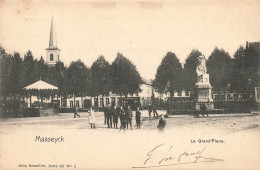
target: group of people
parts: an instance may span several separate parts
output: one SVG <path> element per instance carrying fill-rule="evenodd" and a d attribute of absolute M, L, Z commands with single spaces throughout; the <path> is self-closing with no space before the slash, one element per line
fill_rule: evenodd
<path fill-rule="evenodd" d="M 127 108 L 113 106 L 112 108 L 109 104 L 104 108 L 104 124 L 109 128 L 113 128 L 118 129 L 118 123 L 120 119 L 120 131 L 123 130 L 130 128 L 131 130 L 133 129 L 132 124 L 133 115 L 133 111 L 130 106 L 125 107 Z M 95 124 L 96 122 L 94 111 L 93 111 L 91 107 L 89 111 L 88 110 L 89 116 L 89 122 L 91 129 L 96 128 Z M 135 115 L 136 125 L 139 130 L 141 127 L 141 113 L 139 109 L 139 107 L 137 107 L 135 113 Z M 166 120 L 165 120 L 163 115 L 162 114 L 157 127 L 160 130 L 164 130 L 164 128 L 166 124 Z M 158 117 L 158 114 L 154 106 L 153 108 L 152 108 L 149 103 L 148 107 L 149 117 L 151 120 L 151 112 L 153 112 L 154 116 L 154 117 Z M 78 113 L 78 109 L 76 106 L 74 109 L 74 118 L 76 118 L 76 116 L 81 117 Z"/>
<path fill-rule="evenodd" d="M 104 124 L 108 124 L 108 128 L 113 128 L 113 127 L 117 129 L 118 127 L 118 121 L 120 118 L 120 132 L 122 128 L 124 131 L 127 127 L 128 130 L 128 126 L 131 130 L 133 129 L 132 125 L 133 111 L 130 106 L 126 106 L 128 107 L 124 109 L 121 105 L 121 107 L 115 107 L 117 106 L 112 107 L 108 104 L 104 109 Z M 136 112 L 136 116 L 135 114 L 137 128 L 141 128 L 141 112 L 139 111 L 139 107 L 137 107 Z"/>

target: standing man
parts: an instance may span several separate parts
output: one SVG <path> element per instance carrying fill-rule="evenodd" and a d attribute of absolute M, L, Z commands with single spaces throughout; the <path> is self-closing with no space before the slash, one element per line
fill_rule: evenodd
<path fill-rule="evenodd" d="M 112 120 L 113 112 L 111 106 L 110 108 L 110 104 L 108 104 L 108 108 L 107 111 L 108 109 L 107 114 L 107 120 L 108 128 L 112 128 Z"/>
<path fill-rule="evenodd" d="M 151 115 L 152 109 L 150 104 L 148 104 L 148 107 L 149 119 L 151 119 Z"/>
<path fill-rule="evenodd" d="M 137 107 L 136 114 L 136 120 L 137 128 L 139 128 L 140 130 L 141 126 L 141 112 L 139 111 L 139 107 Z"/>
<path fill-rule="evenodd" d="M 80 115 L 78 114 L 78 110 L 77 106 L 74 106 L 74 117 L 75 119 L 77 115 L 80 119 Z"/>
<path fill-rule="evenodd" d="M 113 120 L 114 128 L 117 128 L 118 120 L 118 114 L 119 112 L 117 108 L 115 107 L 117 106 L 114 106 L 113 111 Z"/>
<path fill-rule="evenodd" d="M 132 116 L 133 118 L 132 109 L 131 110 L 130 106 L 128 106 L 127 113 L 127 130 L 128 128 L 128 124 L 130 124 L 130 127 L 132 131 Z"/>
<path fill-rule="evenodd" d="M 108 113 L 108 109 L 107 104 L 104 108 L 104 125 L 106 125 L 107 121 L 106 123 Z"/>
<path fill-rule="evenodd" d="M 155 105 L 153 105 L 153 112 L 154 118 L 155 116 L 158 117 L 158 115 Z"/>

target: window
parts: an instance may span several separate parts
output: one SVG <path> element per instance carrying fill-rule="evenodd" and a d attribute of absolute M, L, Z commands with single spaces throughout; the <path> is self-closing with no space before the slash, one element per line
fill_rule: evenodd
<path fill-rule="evenodd" d="M 189 91 L 186 90 L 185 92 L 185 96 L 189 96 Z"/>
<path fill-rule="evenodd" d="M 255 89 L 256 99 L 259 100 L 260 98 L 260 88 L 259 87 L 255 87 Z"/>
<path fill-rule="evenodd" d="M 61 102 L 64 104 L 62 104 L 64 107 L 67 106 L 67 102 L 65 101 Z"/>
<path fill-rule="evenodd" d="M 98 98 L 94 98 L 94 104 L 97 108 L 98 106 Z"/>
<path fill-rule="evenodd" d="M 116 106 L 115 99 L 115 97 L 110 98 L 112 99 L 111 104 L 112 102 L 112 106 Z"/>
<path fill-rule="evenodd" d="M 58 56 L 58 62 L 59 60 L 59 54 Z"/>
<path fill-rule="evenodd" d="M 50 54 L 50 61 L 53 61 L 53 54 Z"/>
<path fill-rule="evenodd" d="M 70 108 L 74 107 L 73 106 L 73 101 L 70 101 Z"/>
<path fill-rule="evenodd" d="M 76 106 L 79 107 L 79 101 L 77 99 L 76 104 Z"/>
<path fill-rule="evenodd" d="M 110 104 L 109 103 L 109 98 L 106 98 L 106 105 Z"/>
<path fill-rule="evenodd" d="M 117 98 L 117 105 L 120 106 L 121 106 L 120 98 Z"/>
<path fill-rule="evenodd" d="M 102 107 L 103 100 L 104 99 L 100 98 L 100 107 Z"/>
<path fill-rule="evenodd" d="M 178 96 L 181 96 L 181 91 L 178 91 Z"/>

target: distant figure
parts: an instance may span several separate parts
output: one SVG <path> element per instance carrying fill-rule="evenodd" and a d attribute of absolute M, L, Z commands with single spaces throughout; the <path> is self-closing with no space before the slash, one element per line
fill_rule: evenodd
<path fill-rule="evenodd" d="M 132 116 L 133 118 L 132 110 L 129 105 L 128 108 L 126 112 L 127 114 L 126 113 L 127 117 L 127 130 L 128 128 L 128 124 L 130 124 L 130 128 L 132 131 Z"/>
<path fill-rule="evenodd" d="M 92 109 L 93 108 L 90 108 L 89 113 L 89 121 L 91 128 L 96 128 L 95 125 L 96 120 L 94 112 Z"/>
<path fill-rule="evenodd" d="M 155 106 L 153 104 L 153 110 L 152 108 L 154 116 L 155 118 L 155 116 L 158 117 L 158 114 Z"/>
<path fill-rule="evenodd" d="M 108 128 L 112 128 L 112 119 L 113 115 L 112 111 L 113 111 L 109 104 L 108 105 L 107 109 L 108 107 L 107 112 L 107 120 Z"/>
<path fill-rule="evenodd" d="M 107 119 L 108 111 L 108 106 L 107 105 L 105 106 L 103 112 L 104 110 L 104 125 L 106 125 L 107 121 L 106 123 Z"/>
<path fill-rule="evenodd" d="M 149 119 L 151 119 L 151 115 L 152 109 L 149 103 L 148 106 Z"/>
<path fill-rule="evenodd" d="M 141 112 L 139 111 L 139 107 L 137 107 L 136 114 L 136 120 L 137 128 L 139 128 L 140 130 L 141 126 Z"/>
<path fill-rule="evenodd" d="M 77 115 L 80 119 L 80 115 L 78 113 L 78 107 L 76 105 L 74 108 L 74 117 L 75 119 Z"/>
<path fill-rule="evenodd" d="M 208 118 L 208 113 L 206 109 L 207 109 L 205 104 L 203 102 L 200 106 L 200 109 L 202 113 L 202 114 L 204 118 L 204 114 L 206 114 Z"/>
<path fill-rule="evenodd" d="M 159 121 L 159 123 L 157 127 L 159 131 L 164 131 L 164 129 L 166 125 L 166 121 L 163 115 L 161 115 L 161 117 Z"/>
<path fill-rule="evenodd" d="M 165 117 L 166 118 L 168 118 L 170 114 L 170 108 L 168 103 L 167 101 L 167 105 L 166 109 L 167 107 L 167 111 Z"/>
<path fill-rule="evenodd" d="M 125 130 L 127 121 L 127 117 L 125 111 L 121 105 L 121 110 L 120 119 L 121 123 L 120 128 L 120 132 L 122 128 L 123 129 L 125 133 Z"/>
<path fill-rule="evenodd" d="M 119 110 L 115 107 L 117 106 L 114 106 L 113 111 L 113 120 L 114 128 L 117 128 L 118 120 Z"/>

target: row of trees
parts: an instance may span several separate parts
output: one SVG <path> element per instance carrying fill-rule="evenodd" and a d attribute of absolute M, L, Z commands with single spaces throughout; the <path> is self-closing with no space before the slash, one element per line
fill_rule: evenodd
<path fill-rule="evenodd" d="M 233 58 L 225 51 L 216 47 L 211 54 L 208 59 L 206 63 L 207 67 L 207 72 L 210 76 L 210 81 L 214 91 L 217 92 L 224 91 L 228 88 L 234 91 L 242 91 L 247 90 L 249 83 L 252 87 L 259 86 L 260 78 L 257 72 L 259 68 L 259 63 L 260 53 L 258 48 L 250 47 L 245 48 L 239 47 L 235 53 Z M 171 52 L 169 52 L 166 54 L 157 70 L 156 77 L 153 82 L 153 86 L 160 92 L 165 91 L 166 87 L 169 86 L 168 92 L 169 90 L 173 96 L 173 90 L 184 90 L 195 91 L 196 87 L 197 77 L 196 68 L 199 62 L 198 58 L 203 54 L 198 50 L 193 50 L 188 56 L 183 67 L 175 54 Z M 169 82 L 170 86 L 168 84 Z"/>
<path fill-rule="evenodd" d="M 19 95 L 26 95 L 26 91 L 23 90 L 24 87 L 41 79 L 58 87 L 58 95 L 62 97 L 67 97 L 68 95 L 79 96 L 91 96 L 106 95 L 111 91 L 121 96 L 136 93 L 140 91 L 139 85 L 143 82 L 140 75 L 133 63 L 126 58 L 122 54 L 118 53 L 116 59 L 111 65 L 105 60 L 104 56 L 100 56 L 92 65 L 89 69 L 83 62 L 79 60 L 71 62 L 67 68 L 63 62 L 57 62 L 55 66 L 48 66 L 41 56 L 40 60 L 35 59 L 31 51 L 28 51 L 22 60 L 19 53 L 15 52 L 13 55 L 6 53 L 4 49 L 0 46 L 0 57 L 1 73 L 0 77 L 1 89 L 1 96 L 4 102 L 5 102 L 8 97 L 14 99 L 12 100 L 20 99 Z"/>
<path fill-rule="evenodd" d="M 47 66 L 42 57 L 38 60 L 34 58 L 33 54 L 29 50 L 22 59 L 19 53 L 9 54 L 0 46 L 0 60 L 1 70 L 0 81 L 1 87 L 0 92 L 5 102 L 7 97 L 20 98 L 16 95 L 24 94 L 22 89 L 26 86 L 41 79 L 59 87 L 58 95 L 65 97 L 69 95 L 80 96 L 90 96 L 107 95 L 110 91 L 124 97 L 128 94 L 133 94 L 140 91 L 139 85 L 142 83 L 141 77 L 134 64 L 121 54 L 119 52 L 116 58 L 111 65 L 105 60 L 104 56 L 100 56 L 89 69 L 81 60 L 71 62 L 67 68 L 62 62 L 57 62 L 54 67 Z M 259 64 L 260 53 L 258 49 L 251 47 L 244 48 L 239 46 L 233 58 L 226 52 L 222 49 L 215 48 L 209 57 L 206 63 L 208 72 L 210 75 L 210 81 L 214 91 L 217 92 L 226 89 L 229 84 L 232 90 L 245 90 L 248 86 L 249 79 L 252 86 L 259 86 L 259 75 L 257 75 Z M 175 90 L 188 90 L 193 91 L 196 89 L 195 85 L 197 78 L 196 68 L 199 62 L 198 57 L 203 54 L 198 50 L 193 50 L 188 56 L 183 67 L 176 55 L 172 52 L 168 52 L 163 59 L 157 70 L 156 77 L 152 85 L 160 92 L 164 92 L 169 81 L 170 85 L 168 91 L 172 92 Z"/>

